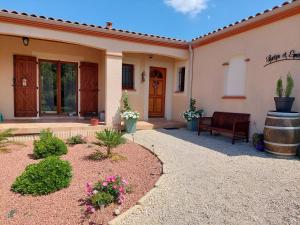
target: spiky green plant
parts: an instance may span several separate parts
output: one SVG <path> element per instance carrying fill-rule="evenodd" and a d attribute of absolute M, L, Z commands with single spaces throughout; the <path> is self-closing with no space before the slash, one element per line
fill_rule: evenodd
<path fill-rule="evenodd" d="M 192 98 L 190 100 L 190 111 L 196 111 L 196 105 L 195 107 L 196 103 L 196 99 Z"/>
<path fill-rule="evenodd" d="M 6 150 L 6 146 L 8 143 L 9 142 L 8 139 L 10 137 L 13 135 L 12 132 L 14 130 L 10 129 L 7 129 L 7 130 L 0 132 L 0 151 L 4 151 Z"/>
<path fill-rule="evenodd" d="M 106 147 L 107 155 L 109 158 L 112 154 L 112 149 L 115 148 L 121 144 L 125 143 L 125 140 L 122 133 L 119 131 L 112 129 L 106 129 L 102 131 L 96 133 L 96 137 L 98 141 L 98 142 L 95 143 L 100 146 L 104 146 Z"/>
<path fill-rule="evenodd" d="M 294 87 L 294 81 L 291 74 L 292 73 L 288 73 L 287 78 L 287 82 L 285 91 L 285 95 L 286 97 L 290 97 L 293 89 Z"/>
<path fill-rule="evenodd" d="M 277 81 L 276 89 L 276 93 L 278 97 L 282 97 L 283 95 L 283 82 L 281 76 Z"/>
<path fill-rule="evenodd" d="M 132 111 L 132 108 L 129 102 L 128 94 L 125 92 L 122 97 L 123 107 L 122 112 L 131 111 Z"/>

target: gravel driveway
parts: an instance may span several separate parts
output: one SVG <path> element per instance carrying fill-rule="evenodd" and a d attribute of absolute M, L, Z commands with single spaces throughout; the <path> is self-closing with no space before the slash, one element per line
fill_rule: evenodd
<path fill-rule="evenodd" d="M 159 181 L 157 187 L 153 189 L 141 200 L 139 204 L 117 218 L 110 224 L 147 225 L 156 225 L 161 224 L 165 225 L 208 224 L 237 224 L 241 225 L 248 224 L 278 225 L 291 224 L 300 225 L 300 161 L 296 159 L 278 159 L 267 154 L 258 152 L 246 143 L 231 144 L 229 139 L 220 136 L 214 137 L 204 134 L 199 137 L 194 133 L 182 129 L 169 131 L 163 130 L 138 131 L 135 137 L 135 141 L 155 151 L 164 163 L 164 174 Z"/>

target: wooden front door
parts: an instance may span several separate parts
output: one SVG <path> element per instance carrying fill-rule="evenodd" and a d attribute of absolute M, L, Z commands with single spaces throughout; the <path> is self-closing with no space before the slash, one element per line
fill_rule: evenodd
<path fill-rule="evenodd" d="M 164 117 L 165 111 L 165 99 L 166 79 L 166 70 L 165 68 L 151 67 L 150 70 L 149 91 L 149 117 Z"/>
<path fill-rule="evenodd" d="M 15 117 L 36 117 L 38 112 L 37 111 L 37 61 L 35 57 L 27 56 L 23 56 L 15 55 L 14 58 L 14 111 Z"/>
<path fill-rule="evenodd" d="M 80 69 L 80 115 L 83 116 L 93 112 L 98 112 L 98 64 L 95 63 L 81 62 Z M 113 87 L 108 87 L 111 88 Z"/>

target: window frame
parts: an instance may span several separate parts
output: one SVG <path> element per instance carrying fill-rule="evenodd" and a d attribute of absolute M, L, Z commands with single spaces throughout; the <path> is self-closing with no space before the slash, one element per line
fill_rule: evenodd
<path fill-rule="evenodd" d="M 177 75 L 176 91 L 176 93 L 183 93 L 185 92 L 186 76 L 186 67 L 184 66 L 182 66 L 178 68 Z M 184 73 L 182 73 L 182 71 L 184 68 Z M 183 80 L 182 78 L 183 75 Z M 182 83 L 183 81 L 183 85 Z"/>
<path fill-rule="evenodd" d="M 245 57 L 243 56 L 236 56 L 231 58 L 228 64 L 229 65 L 224 65 L 226 66 L 224 83 L 224 94 L 222 98 L 223 99 L 246 99 L 246 91 L 247 71 L 247 62 Z M 243 79 L 243 83 L 239 83 L 234 85 L 234 86 L 243 87 L 243 90 L 236 90 L 232 89 L 232 87 L 229 82 L 233 79 L 232 76 L 243 76 L 242 79 Z M 241 60 L 239 61 L 244 63 L 243 64 L 238 67 L 237 68 L 236 60 Z M 238 68 L 240 70 L 242 67 L 242 73 L 237 73 L 235 72 Z M 233 68 L 232 65 L 236 65 Z M 233 93 L 236 92 L 238 93 Z"/>
<path fill-rule="evenodd" d="M 124 63 L 122 63 L 122 90 L 135 90 L 135 71 L 134 64 Z M 131 85 L 133 86 L 131 87 L 128 86 L 130 85 L 124 86 L 123 79 L 124 71 L 123 73 L 124 66 L 127 66 L 132 68 L 132 81 L 129 83 L 133 83 Z"/>

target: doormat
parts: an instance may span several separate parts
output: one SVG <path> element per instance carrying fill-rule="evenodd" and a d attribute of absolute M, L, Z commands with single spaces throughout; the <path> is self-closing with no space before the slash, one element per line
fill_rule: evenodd
<path fill-rule="evenodd" d="M 174 128 L 176 127 L 172 128 L 164 128 L 162 129 L 169 130 L 176 130 L 180 128 Z"/>

